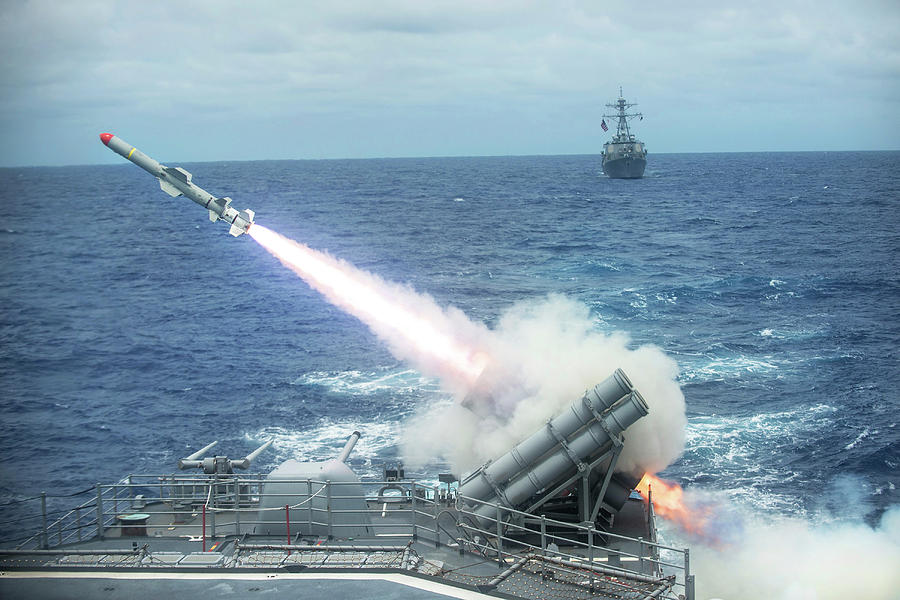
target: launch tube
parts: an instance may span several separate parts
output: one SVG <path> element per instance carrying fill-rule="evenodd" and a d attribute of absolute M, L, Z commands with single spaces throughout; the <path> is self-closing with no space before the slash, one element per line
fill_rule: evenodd
<path fill-rule="evenodd" d="M 344 447 L 336 459 L 338 462 L 345 463 L 355 446 L 361 435 L 359 431 L 354 431 L 349 438 L 346 443 Z"/>
<path fill-rule="evenodd" d="M 605 415 L 568 441 L 568 451 L 561 446 L 540 462 L 520 472 L 506 487 L 504 491 L 505 502 L 512 508 L 539 492 L 557 484 L 577 468 L 568 452 L 583 460 L 607 446 L 626 429 L 649 412 L 649 408 L 642 396 L 635 389 L 628 398 L 617 405 Z M 495 515 L 496 508 L 483 504 L 475 512 L 484 518 L 490 518 Z M 502 500 L 491 494 L 498 501 Z M 465 495 L 461 488 L 460 494 Z"/>
<path fill-rule="evenodd" d="M 617 369 L 612 375 L 586 392 L 583 397 L 573 403 L 570 407 L 528 438 L 520 443 L 506 454 L 477 472 L 460 486 L 459 494 L 482 500 L 495 495 L 493 486 L 500 486 L 531 465 L 558 444 L 558 437 L 567 438 L 614 405 L 633 390 L 633 385 L 621 369 Z"/>

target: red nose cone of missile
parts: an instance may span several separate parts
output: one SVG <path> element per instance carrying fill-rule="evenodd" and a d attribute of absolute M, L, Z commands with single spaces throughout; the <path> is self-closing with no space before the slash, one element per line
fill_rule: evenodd
<path fill-rule="evenodd" d="M 110 139 L 115 136 L 114 135 L 110 133 L 100 133 L 100 138 L 103 143 L 108 146 Z"/>

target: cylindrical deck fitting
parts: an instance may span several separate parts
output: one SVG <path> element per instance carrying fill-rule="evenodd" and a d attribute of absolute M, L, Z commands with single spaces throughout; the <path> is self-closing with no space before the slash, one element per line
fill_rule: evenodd
<path fill-rule="evenodd" d="M 354 448 L 361 435 L 359 431 L 354 431 L 346 443 L 344 447 L 336 459 L 338 462 L 345 463 L 350 454 Z"/>

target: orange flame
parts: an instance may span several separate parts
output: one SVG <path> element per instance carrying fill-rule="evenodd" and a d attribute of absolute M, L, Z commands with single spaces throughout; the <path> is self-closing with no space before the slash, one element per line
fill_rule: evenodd
<path fill-rule="evenodd" d="M 291 240 L 255 223 L 248 234 L 334 304 L 361 320 L 377 332 L 389 332 L 390 337 L 404 339 L 407 346 L 414 349 L 417 355 L 428 357 L 462 375 L 471 383 L 478 377 L 488 362 L 487 355 L 464 346 L 447 331 L 449 323 L 445 322 L 443 331 L 437 324 L 436 314 L 440 314 L 440 308 L 432 304 L 418 310 L 386 295 L 395 287 L 342 261 Z"/>
<path fill-rule="evenodd" d="M 656 513 L 666 519 L 675 523 L 689 533 L 706 538 L 710 537 L 708 531 L 710 526 L 711 514 L 709 507 L 697 507 L 685 502 L 683 488 L 676 483 L 665 481 L 650 474 L 646 473 L 635 488 L 646 499 L 652 498 L 653 506 Z"/>

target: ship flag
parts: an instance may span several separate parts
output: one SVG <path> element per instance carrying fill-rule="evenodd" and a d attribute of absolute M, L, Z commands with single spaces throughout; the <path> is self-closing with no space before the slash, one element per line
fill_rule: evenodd
<path fill-rule="evenodd" d="M 608 131 L 608 127 L 606 123 L 604 118 L 601 122 L 601 127 L 605 132 Z"/>

